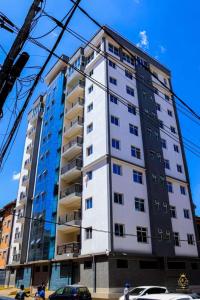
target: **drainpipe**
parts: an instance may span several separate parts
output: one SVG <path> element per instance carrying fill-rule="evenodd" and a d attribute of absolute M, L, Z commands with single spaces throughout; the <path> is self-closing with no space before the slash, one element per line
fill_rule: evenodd
<path fill-rule="evenodd" d="M 92 258 L 92 264 L 93 278 L 93 293 L 96 293 L 96 267 L 95 256 L 93 253 Z"/>

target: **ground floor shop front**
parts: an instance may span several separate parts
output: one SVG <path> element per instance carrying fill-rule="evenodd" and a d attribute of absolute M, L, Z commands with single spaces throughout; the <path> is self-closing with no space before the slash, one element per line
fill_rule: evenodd
<path fill-rule="evenodd" d="M 177 287 L 177 282 L 181 274 L 185 273 L 189 281 L 190 286 L 194 289 L 200 291 L 200 259 L 182 258 L 142 257 L 131 255 L 122 255 L 115 253 L 107 255 L 94 255 L 59 261 L 40 261 L 22 265 L 14 266 L 10 266 L 7 270 L 8 285 L 18 287 L 23 284 L 27 287 L 31 286 L 35 287 L 44 282 L 49 290 L 54 290 L 65 285 L 78 283 L 87 286 L 96 297 L 107 298 L 115 298 L 115 295 L 122 292 L 125 283 L 129 283 L 131 287 L 142 285 L 158 285 L 167 286 L 170 291 L 175 291 Z"/>

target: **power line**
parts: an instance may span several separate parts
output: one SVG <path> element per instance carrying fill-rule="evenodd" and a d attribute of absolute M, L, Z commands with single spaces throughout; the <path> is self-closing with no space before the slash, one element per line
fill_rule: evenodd
<path fill-rule="evenodd" d="M 53 224 L 59 226 L 64 226 L 74 228 L 79 228 L 80 230 L 82 229 L 84 230 L 88 228 L 81 225 L 76 225 L 64 223 L 58 222 L 53 221 L 40 218 L 29 217 L 27 216 L 21 215 L 16 213 L 12 213 L 13 216 L 16 217 L 20 217 L 28 220 L 32 222 L 44 223 Z M 112 232 L 108 230 L 98 229 L 100 228 L 93 228 L 92 226 L 92 231 L 100 233 L 103 233 L 111 235 L 115 234 L 115 231 Z M 128 233 L 124 233 L 123 236 L 132 237 L 137 237 L 137 234 Z M 156 239 L 160 240 L 160 237 L 158 236 L 151 236 L 149 235 L 148 234 L 147 239 Z M 162 240 L 167 242 L 173 240 L 171 237 L 169 238 L 163 238 Z M 188 242 L 188 240 L 186 239 L 179 239 L 180 242 Z M 195 241 L 196 243 L 200 243 L 200 240 L 197 240 L 195 235 Z M 164 236 L 164 233 L 163 234 Z"/>
<path fill-rule="evenodd" d="M 128 49 L 118 41 L 107 31 L 106 27 L 102 26 L 97 20 L 92 17 L 79 5 L 78 7 L 83 14 L 84 14 L 94 23 L 101 29 L 103 30 L 115 41 L 125 50 L 129 53 L 129 55 L 133 58 L 144 68 L 157 80 L 159 81 L 161 85 L 165 88 L 175 97 L 181 102 L 183 106 L 184 106 L 199 120 L 200 120 L 200 116 L 188 105 L 170 88 L 163 83 L 150 69 L 150 68 L 141 63 L 141 61 L 131 53 L 132 52 Z M 70 1 L 74 3 L 74 0 L 72 0 Z"/>
<path fill-rule="evenodd" d="M 21 119 L 25 110 L 34 91 L 41 77 L 54 52 L 61 40 L 65 31 L 65 29 L 68 25 L 77 7 L 81 0 L 77 0 L 75 4 L 72 7 L 67 14 L 68 16 L 63 28 L 60 33 L 54 45 L 50 51 L 49 49 L 49 54 L 43 65 L 40 70 L 36 77 L 34 82 L 28 94 L 27 98 L 24 103 L 16 119 L 9 135 L 7 139 L 3 149 L 0 156 L 0 163 L 2 162 L 6 152 L 11 142 L 13 136 L 15 132 L 21 121 Z"/>

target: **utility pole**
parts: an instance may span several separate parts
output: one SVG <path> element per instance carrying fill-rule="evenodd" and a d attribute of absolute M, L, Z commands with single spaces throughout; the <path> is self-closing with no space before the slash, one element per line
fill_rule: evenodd
<path fill-rule="evenodd" d="M 0 75 L 0 94 L 4 86 L 9 79 L 13 64 L 15 60 L 19 54 L 27 39 L 29 35 L 31 28 L 32 23 L 35 17 L 40 9 L 39 5 L 44 1 L 42 0 L 34 0 L 25 19 L 24 23 L 21 28 L 3 64 L 1 68 Z M 0 117 L 2 114 L 2 109 L 6 99 L 0 98 Z"/>

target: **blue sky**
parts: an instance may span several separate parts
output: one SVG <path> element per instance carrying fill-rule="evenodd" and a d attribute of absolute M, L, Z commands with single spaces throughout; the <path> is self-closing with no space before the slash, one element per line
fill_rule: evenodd
<path fill-rule="evenodd" d="M 199 95 L 200 62 L 199 58 L 200 48 L 199 30 L 200 26 L 200 20 L 199 16 L 200 4 L 199 0 L 193 0 L 191 6 L 191 2 L 187 0 L 122 0 L 96 0 L 90 1 L 82 0 L 81 5 L 95 18 L 102 24 L 106 24 L 120 33 L 135 44 L 139 43 L 151 55 L 167 66 L 172 72 L 173 87 L 177 94 L 181 97 L 200 114 Z M 40 91 L 45 91 L 45 85 L 40 83 L 23 118 L 17 137 L 4 166 L 0 173 L 0 207 L 17 196 L 18 183 L 17 176 L 13 176 L 20 172 L 27 123 L 26 120 L 27 113 L 30 108 L 32 103 Z M 0 0 L 0 11 L 4 12 L 16 25 L 21 26 L 32 0 Z M 198 212 L 200 215 L 200 177 L 199 173 L 200 163 L 200 158 L 186 150 L 188 164 L 192 187 L 193 199 L 198 208 Z M 98 28 L 79 12 L 77 11 L 69 27 L 83 35 L 88 40 Z M 199 125 L 186 118 L 183 114 L 179 113 L 182 132 L 183 136 L 200 145 Z M 46 11 L 59 19 L 62 18 L 71 6 L 70 0 L 47 0 Z M 78 40 L 66 33 L 56 52 L 60 55 L 63 53 L 70 56 L 80 44 Z M 26 42 L 25 50 L 29 52 L 31 58 L 28 64 L 30 66 L 40 65 L 47 54 L 42 50 Z M 9 110 L 13 108 L 14 93 L 12 93 L 7 102 L 4 111 L 4 118 L 0 122 L 0 146 L 6 130 L 11 114 Z M 46 18 L 42 18 L 38 23 L 36 28 L 32 31 L 32 36 L 39 36 L 52 28 L 55 25 Z M 0 29 L 0 44 L 7 52 L 15 36 L 15 35 Z M 58 32 L 57 30 L 46 38 L 40 41 L 49 46 L 54 42 Z M 6 57 L 4 53 L 0 48 L 0 65 Z M 30 70 L 26 69 L 23 73 L 23 76 L 30 74 Z M 22 100 L 18 100 L 18 107 L 20 108 L 22 104 Z M 54 62 L 54 58 L 48 66 L 49 68 Z M 12 117 L 11 124 L 15 118 Z"/>

